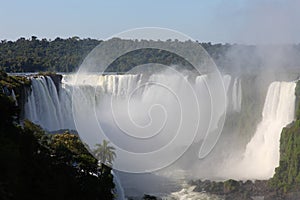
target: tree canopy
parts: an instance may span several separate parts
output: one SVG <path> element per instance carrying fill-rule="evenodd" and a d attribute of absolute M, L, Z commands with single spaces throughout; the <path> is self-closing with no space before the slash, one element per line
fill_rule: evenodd
<path fill-rule="evenodd" d="M 38 40 L 36 36 L 32 36 L 31 39 L 20 38 L 16 41 L 13 42 L 11 41 L 2 40 L 0 44 L 0 68 L 8 72 L 30 72 L 45 71 L 68 72 L 74 71 L 81 63 L 87 54 L 96 46 L 101 42 L 97 40 L 88 38 L 89 39 L 80 39 L 77 37 L 73 37 L 66 39 L 62 39 L 58 37 L 53 41 L 45 39 Z"/>
<path fill-rule="evenodd" d="M 62 39 L 58 37 L 54 40 L 41 39 L 41 40 L 34 36 L 29 39 L 21 38 L 15 41 L 2 40 L 0 44 L 0 69 L 1 69 L 7 72 L 33 72 L 44 71 L 67 72 L 75 72 L 89 52 L 102 42 L 101 40 L 89 39 L 81 39 L 75 36 L 67 39 Z M 108 72 L 122 72 L 130 70 L 134 66 L 146 63 L 159 63 L 168 65 L 175 64 L 187 66 L 191 65 L 182 58 L 166 51 L 154 49 L 142 49 L 132 52 L 130 52 L 122 56 L 109 66 Z M 200 43 L 214 59 L 218 59 L 224 56 L 225 52 L 230 48 L 229 44 L 222 45 L 222 44 Z M 175 49 L 180 42 L 181 41 L 175 41 L 169 40 L 165 42 L 172 43 Z M 142 42 L 146 42 L 144 41 L 132 41 L 133 43 Z M 163 43 L 165 41 L 158 41 Z"/>

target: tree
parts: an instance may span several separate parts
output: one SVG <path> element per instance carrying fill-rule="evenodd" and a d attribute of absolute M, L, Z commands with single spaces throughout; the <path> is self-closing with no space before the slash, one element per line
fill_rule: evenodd
<path fill-rule="evenodd" d="M 31 40 L 33 41 L 37 40 L 37 37 L 35 36 L 31 36 Z"/>
<path fill-rule="evenodd" d="M 109 166 L 111 166 L 115 157 L 116 157 L 115 148 L 111 146 L 109 146 L 109 141 L 103 140 L 102 144 L 96 144 L 95 146 L 97 147 L 94 153 L 97 159 L 103 164 Z"/>

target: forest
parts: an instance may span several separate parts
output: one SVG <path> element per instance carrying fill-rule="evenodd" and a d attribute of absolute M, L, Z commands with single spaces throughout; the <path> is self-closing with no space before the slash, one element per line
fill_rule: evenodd
<path fill-rule="evenodd" d="M 89 39 L 80 39 L 77 37 L 73 37 L 66 39 L 62 39 L 58 37 L 53 41 L 45 39 L 38 40 L 37 37 L 33 36 L 29 39 L 21 38 L 13 42 L 11 41 L 2 40 L 0 44 L 0 69 L 1 69 L 7 72 L 26 72 L 47 71 L 70 72 L 75 70 L 89 52 L 102 41 L 97 40 L 88 38 Z"/>
<path fill-rule="evenodd" d="M 22 37 L 15 41 L 0 40 L 0 69 L 8 73 L 25 72 L 75 72 L 79 67 L 90 52 L 103 41 L 89 38 L 82 39 L 76 36 L 64 39 L 58 37 L 54 40 L 46 39 L 41 39 L 34 36 L 27 39 Z M 270 67 L 269 63 L 265 63 L 265 58 L 272 55 L 267 52 L 273 52 L 274 55 L 289 52 L 284 56 L 292 58 L 286 60 L 278 58 L 278 65 L 283 66 L 293 73 L 295 66 L 300 66 L 300 44 L 282 45 L 262 47 L 252 45 L 230 44 L 222 44 L 220 43 L 214 44 L 210 42 L 198 42 L 207 52 L 217 65 L 221 72 L 239 73 L 242 66 L 244 71 L 248 73 L 258 72 L 261 68 Z M 116 72 L 123 73 L 135 66 L 146 63 L 158 63 L 168 65 L 174 64 L 191 67 L 190 63 L 170 52 L 157 49 L 141 49 L 123 55 L 116 60 L 107 68 L 107 72 Z M 171 40 L 165 41 L 158 41 L 163 43 L 166 42 L 176 47 L 180 41 Z M 133 39 L 128 45 L 133 45 L 137 42 L 148 42 L 144 40 L 138 41 Z M 189 50 L 188 45 L 187 41 L 187 50 Z M 279 69 L 275 67 L 273 70 Z"/>
<path fill-rule="evenodd" d="M 41 40 L 34 36 L 28 39 L 22 37 L 15 41 L 2 40 L 0 44 L 0 69 L 9 72 L 36 72 L 41 71 L 64 72 L 72 72 L 76 71 L 90 51 L 102 42 L 101 40 L 86 38 L 88 39 L 81 39 L 76 36 L 64 39 L 58 37 L 54 40 L 42 39 Z M 123 72 L 127 70 L 129 66 L 150 62 L 155 60 L 163 64 L 186 64 L 182 59 L 178 59 L 173 55 L 165 51 L 148 50 L 143 49 L 140 51 L 127 54 L 116 60 L 108 71 L 112 71 Z M 227 51 L 235 45 L 227 44 L 213 44 L 209 42 L 207 43 L 199 43 L 210 55 L 216 62 L 224 59 Z M 252 46 L 244 46 L 246 51 L 252 51 Z M 170 40 L 166 42 L 172 42 L 176 45 L 177 41 L 172 41 Z"/>

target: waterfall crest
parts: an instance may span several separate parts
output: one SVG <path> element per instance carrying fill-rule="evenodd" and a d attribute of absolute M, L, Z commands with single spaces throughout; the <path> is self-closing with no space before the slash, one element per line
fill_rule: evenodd
<path fill-rule="evenodd" d="M 52 131 L 64 129 L 70 129 L 75 130 L 75 127 L 72 112 L 72 92 L 75 87 L 79 87 L 81 86 L 86 88 L 86 95 L 89 97 L 88 90 L 93 91 L 96 86 L 104 94 L 108 94 L 121 97 L 126 95 L 135 88 L 140 86 L 143 78 L 142 75 L 99 75 L 75 77 L 75 75 L 63 75 L 62 83 L 59 89 L 57 89 L 52 79 L 47 76 L 42 76 L 31 78 L 32 83 L 31 92 L 28 97 L 25 106 L 25 118 L 26 118 L 39 125 L 48 131 Z M 241 108 L 242 97 L 241 94 L 241 83 L 239 78 L 232 79 L 230 75 L 225 75 L 223 78 L 225 88 L 227 96 L 227 111 L 229 112 L 234 111 L 239 112 Z M 201 87 L 201 82 L 204 78 L 201 75 L 194 80 L 197 82 L 196 87 Z M 163 78 L 158 75 L 148 78 L 153 81 Z M 143 91 L 147 91 L 147 86 L 145 86 Z M 76 77 L 76 86 L 74 80 Z"/>

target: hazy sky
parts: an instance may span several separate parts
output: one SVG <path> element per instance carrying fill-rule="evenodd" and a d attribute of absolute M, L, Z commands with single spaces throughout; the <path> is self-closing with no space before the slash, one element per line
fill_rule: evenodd
<path fill-rule="evenodd" d="M 184 1 L 172 0 L 105 0 L 47 0 L 0 0 L 0 39 L 15 40 L 21 36 L 27 38 L 34 35 L 40 38 L 49 38 L 78 36 L 82 38 L 89 38 L 103 39 L 122 31 L 133 28 L 142 27 L 161 27 L 173 29 L 184 33 L 200 41 L 204 41 L 238 43 L 300 43 L 300 0 L 188 0 Z"/>

